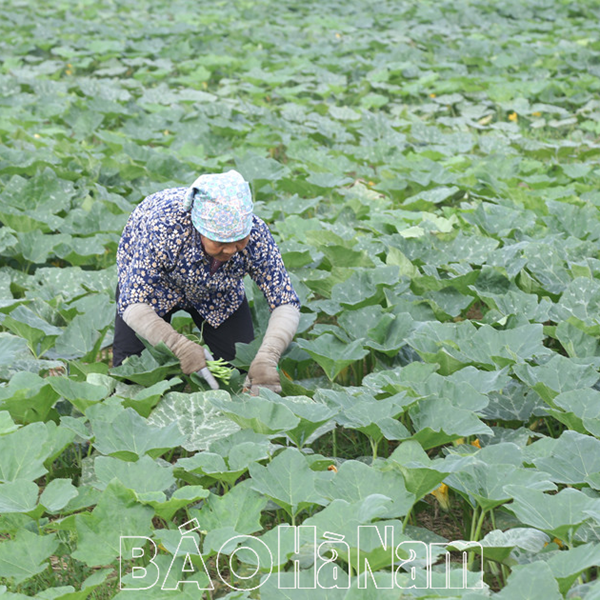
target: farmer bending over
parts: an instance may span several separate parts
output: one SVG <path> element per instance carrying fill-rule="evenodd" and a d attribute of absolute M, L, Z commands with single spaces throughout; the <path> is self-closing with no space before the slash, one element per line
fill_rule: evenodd
<path fill-rule="evenodd" d="M 171 315 L 181 308 L 189 313 L 215 357 L 230 361 L 234 358 L 236 342 L 249 343 L 254 337 L 250 310 L 244 291 L 243 277 L 247 272 L 264 294 L 272 311 L 262 344 L 248 371 L 246 386 L 255 394 L 260 386 L 281 392 L 277 363 L 298 328 L 300 303 L 283 263 L 280 252 L 266 224 L 254 215 L 250 187 L 238 172 L 231 170 L 225 174 L 202 174 L 190 188 L 172 188 L 148 196 L 133 211 L 124 229 L 117 252 L 118 282 L 116 295 L 117 303 L 113 349 L 113 365 L 118 366 L 128 356 L 142 353 L 144 346 L 136 333 L 153 345 L 163 341 L 177 357 L 186 375 L 206 367 L 204 348 L 175 331 L 170 324 Z"/>

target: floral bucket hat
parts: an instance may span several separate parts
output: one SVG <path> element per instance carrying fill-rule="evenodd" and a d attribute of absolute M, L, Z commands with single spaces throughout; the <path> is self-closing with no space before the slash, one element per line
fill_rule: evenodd
<path fill-rule="evenodd" d="M 219 174 L 204 174 L 198 177 L 189 189 L 183 204 L 186 210 L 191 210 L 191 217 L 194 227 L 208 239 L 220 242 L 232 242 L 245 238 L 251 232 L 253 220 L 253 203 L 250 187 L 241 174 L 234 170 Z"/>

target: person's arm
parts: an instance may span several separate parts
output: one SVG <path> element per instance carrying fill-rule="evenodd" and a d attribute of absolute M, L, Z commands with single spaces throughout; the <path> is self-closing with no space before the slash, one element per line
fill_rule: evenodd
<path fill-rule="evenodd" d="M 260 387 L 264 387 L 276 392 L 281 392 L 279 373 L 277 367 L 280 358 L 291 342 L 297 330 L 300 317 L 299 309 L 295 306 L 290 304 L 283 304 L 274 309 L 270 316 L 266 332 L 260 347 L 250 366 L 244 387 L 254 395 L 258 394 Z"/>
<path fill-rule="evenodd" d="M 164 342 L 180 361 L 183 373 L 189 374 L 206 368 L 205 350 L 178 333 L 159 314 L 159 310 L 165 312 L 173 306 L 162 305 L 156 300 L 169 292 L 168 283 L 164 274 L 174 268 L 180 250 L 187 242 L 191 225 L 187 228 L 181 217 L 181 209 L 176 202 L 169 202 L 168 190 L 148 197 L 133 211 L 121 237 L 117 253 L 117 262 L 119 277 L 119 295 L 117 311 L 132 330 L 153 345 Z"/>
<path fill-rule="evenodd" d="M 260 387 L 265 387 L 277 392 L 281 392 L 281 387 L 277 365 L 281 356 L 292 340 L 298 328 L 300 317 L 300 301 L 294 289 L 278 248 L 266 224 L 255 217 L 258 233 L 258 237 L 252 249 L 251 261 L 248 272 L 265 296 L 272 311 L 263 341 L 256 356 L 250 366 L 245 385 L 253 394 L 257 394 Z"/>
<path fill-rule="evenodd" d="M 171 350 L 180 361 L 183 373 L 190 374 L 206 367 L 205 353 L 203 347 L 193 342 L 177 332 L 172 326 L 158 315 L 150 305 L 143 303 L 135 303 L 127 307 L 123 314 L 123 319 L 128 326 L 154 346 L 162 342 Z"/>

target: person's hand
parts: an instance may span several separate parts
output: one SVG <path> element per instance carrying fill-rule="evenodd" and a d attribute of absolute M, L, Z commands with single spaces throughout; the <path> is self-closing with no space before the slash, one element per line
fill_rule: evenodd
<path fill-rule="evenodd" d="M 261 353 L 259 352 L 251 363 L 245 383 L 243 387 L 249 391 L 251 395 L 258 395 L 260 388 L 266 388 L 279 394 L 282 390 L 280 382 L 279 373 L 277 369 L 277 359 L 267 353 Z"/>
<path fill-rule="evenodd" d="M 244 386 L 244 390 L 249 390 L 252 395 L 258 395 L 260 387 L 267 388 L 279 394 L 282 390 L 277 366 L 281 355 L 288 346 L 296 332 L 299 323 L 300 315 L 298 308 L 292 305 L 281 305 L 273 310 L 261 345 L 249 369 Z"/>
<path fill-rule="evenodd" d="M 206 367 L 206 361 L 204 348 L 198 344 L 193 342 L 180 334 L 176 334 L 181 337 L 175 340 L 171 345 L 167 344 L 180 361 L 182 372 L 187 375 L 198 371 Z"/>
<path fill-rule="evenodd" d="M 138 303 L 128 306 L 123 315 L 124 322 L 130 327 L 154 346 L 162 341 L 173 352 L 180 362 L 183 373 L 187 375 L 206 367 L 205 353 L 204 348 L 188 339 L 184 335 L 180 334 L 167 322 L 158 315 L 151 306 L 143 303 Z"/>

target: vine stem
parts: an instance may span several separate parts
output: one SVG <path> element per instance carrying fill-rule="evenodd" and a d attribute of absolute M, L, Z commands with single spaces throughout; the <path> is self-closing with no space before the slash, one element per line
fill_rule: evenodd
<path fill-rule="evenodd" d="M 377 453 L 378 447 L 379 442 L 374 440 L 374 439 L 369 436 L 369 440 L 372 450 L 372 455 L 373 461 L 375 461 L 377 457 Z"/>
<path fill-rule="evenodd" d="M 478 541 L 481 533 L 481 531 L 483 524 L 484 519 L 487 513 L 487 511 L 486 510 L 482 510 L 479 520 L 477 524 L 477 528 L 475 534 L 475 538 L 471 541 Z"/>
<path fill-rule="evenodd" d="M 333 454 L 333 458 L 337 458 L 337 431 L 336 427 L 332 430 L 332 434 Z"/>
<path fill-rule="evenodd" d="M 485 516 L 486 516 L 487 512 L 486 510 L 482 509 L 481 513 L 477 522 L 477 525 L 474 533 L 471 537 L 471 541 L 478 541 L 480 536 Z M 470 551 L 468 557 L 468 562 L 467 567 L 470 572 L 474 561 L 475 553 L 474 551 Z M 476 522 L 474 518 L 472 523 Z"/>
<path fill-rule="evenodd" d="M 474 540 L 475 530 L 478 514 L 478 505 L 474 510 L 472 516 L 471 522 L 470 537 L 469 539 L 472 541 Z"/>
<path fill-rule="evenodd" d="M 402 532 L 404 533 L 405 530 L 411 516 L 414 505 L 412 506 L 411 506 L 406 515 L 403 521 Z"/>

